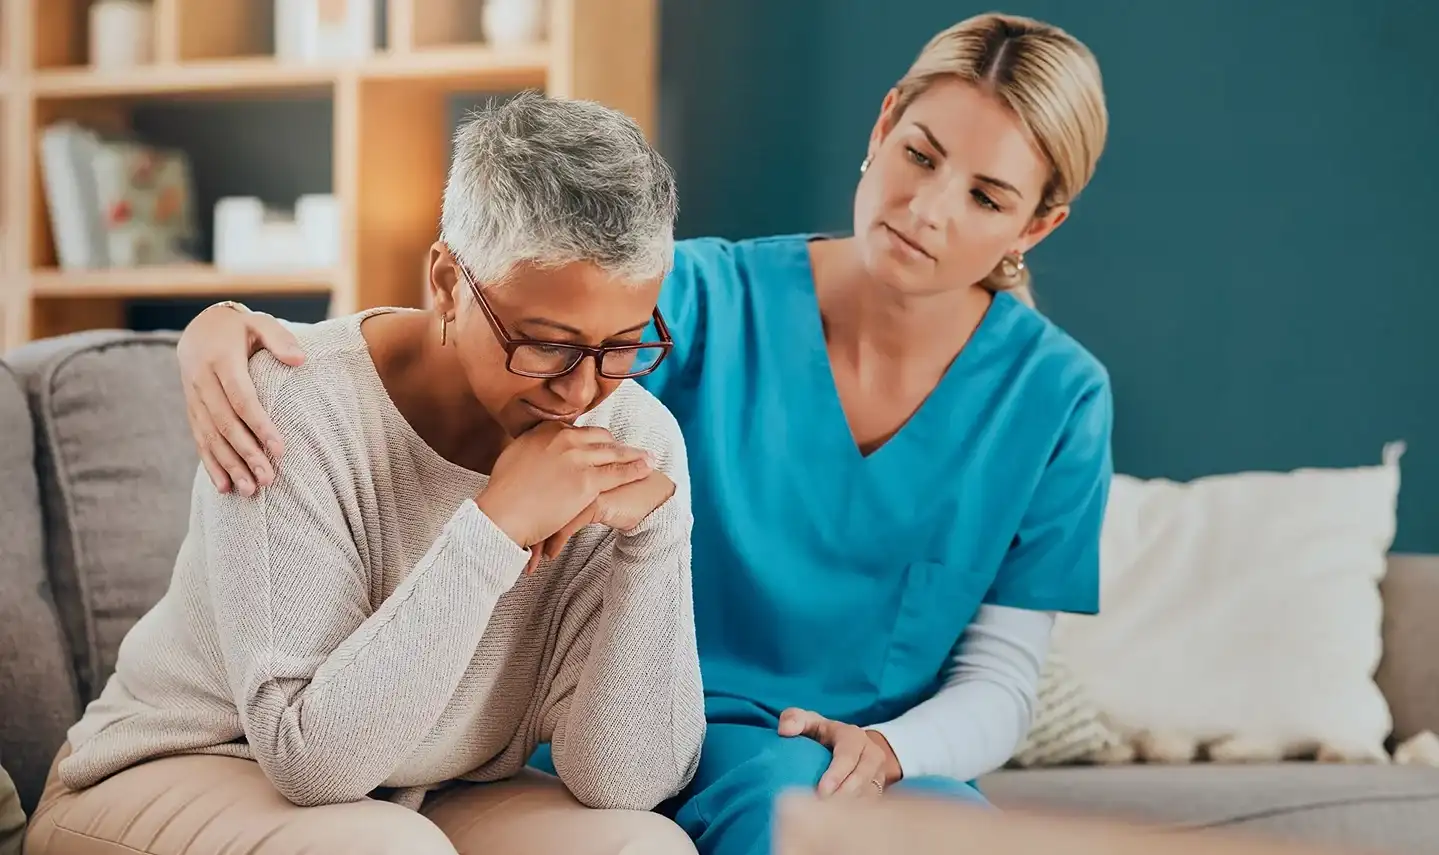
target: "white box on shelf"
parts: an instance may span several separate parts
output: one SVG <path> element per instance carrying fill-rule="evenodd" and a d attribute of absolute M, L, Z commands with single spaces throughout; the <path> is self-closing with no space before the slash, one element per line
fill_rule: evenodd
<path fill-rule="evenodd" d="M 339 264 L 340 220 L 336 198 L 330 194 L 309 194 L 298 198 L 293 213 L 267 206 L 257 197 L 224 197 L 216 203 L 214 221 L 214 264 L 217 269 L 226 272 L 282 272 L 331 267 Z"/>
<path fill-rule="evenodd" d="M 361 59 L 374 53 L 376 46 L 376 21 L 378 0 L 274 0 L 275 47 L 277 60 L 288 62 L 317 62 Z"/>
<path fill-rule="evenodd" d="M 146 65 L 154 61 L 152 5 L 147 0 L 97 0 L 89 8 L 89 63 L 95 70 L 113 70 Z"/>

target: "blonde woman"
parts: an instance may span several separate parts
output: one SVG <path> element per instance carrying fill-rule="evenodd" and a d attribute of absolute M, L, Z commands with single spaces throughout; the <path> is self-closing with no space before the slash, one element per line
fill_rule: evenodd
<path fill-rule="evenodd" d="M 1098 64 L 1082 44 L 1052 25 L 1013 16 L 984 14 L 937 33 L 881 104 L 859 168 L 852 236 L 833 239 L 801 234 L 750 240 L 681 240 L 659 300 L 676 342 L 672 358 L 642 382 L 674 411 L 686 436 L 695 491 L 696 614 L 709 726 L 695 782 L 672 807 L 706 855 L 747 855 L 767 851 L 773 795 L 795 785 L 862 797 L 912 785 L 982 802 L 972 781 L 1006 762 L 1026 733 L 1055 612 L 1091 613 L 1098 609 L 1098 541 L 1111 471 L 1111 392 L 1107 372 L 1093 356 L 1031 306 L 1026 256 L 1061 224 L 1096 169 L 1108 127 Z M 286 442 L 255 403 L 242 368 L 256 341 L 299 360 L 290 333 L 268 316 L 212 307 L 190 325 L 182 351 L 197 439 L 219 489 L 262 490 L 284 458 L 266 457 L 256 441 Z"/>
<path fill-rule="evenodd" d="M 669 412 L 633 379 L 664 364 L 670 337 L 643 338 L 673 256 L 674 184 L 669 168 L 630 119 L 596 104 L 523 96 L 468 123 L 457 136 L 438 243 L 431 248 L 428 284 L 437 310 L 373 309 L 306 330 L 306 364 L 290 370 L 265 353 L 240 371 L 291 443 L 280 476 L 258 495 L 214 492 L 200 475 L 169 591 L 126 635 L 113 677 L 68 734 L 27 835 L 27 853 L 339 853 L 403 855 L 544 851 L 573 853 L 694 852 L 690 838 L 651 808 L 680 792 L 695 770 L 705 725 L 691 604 L 689 484 L 683 437 Z M 552 745 L 558 779 L 524 768 L 539 743 Z M 538 545 L 562 533 L 569 542 L 543 559 Z"/>

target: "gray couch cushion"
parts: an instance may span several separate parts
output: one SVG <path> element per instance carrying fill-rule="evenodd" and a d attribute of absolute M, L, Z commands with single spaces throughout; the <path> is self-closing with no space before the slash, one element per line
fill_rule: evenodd
<path fill-rule="evenodd" d="M 65 731 L 79 714 L 78 698 L 56 609 L 46 578 L 42 521 L 34 468 L 33 426 L 22 390 L 9 369 L 0 362 L 0 760 L 9 773 L 27 810 L 38 798 L 51 760 L 64 738 Z"/>
<path fill-rule="evenodd" d="M 50 571 L 56 599 L 72 649 L 82 699 L 93 700 L 113 670 L 119 645 L 127 631 L 166 591 L 187 525 L 190 493 L 199 460 L 187 424 L 174 350 L 175 334 L 108 331 L 75 334 L 38 342 L 11 353 L 10 360 L 22 376 L 39 429 L 38 469 L 47 525 Z"/>
<path fill-rule="evenodd" d="M 1183 827 L 1230 827 L 1265 834 L 1351 846 L 1378 853 L 1432 853 L 1439 838 L 1439 769 L 1410 766 L 1351 766 L 1303 763 L 1225 767 L 1221 765 L 1082 767 L 998 772 L 981 780 L 981 788 L 1000 808 L 1033 807 L 1138 820 Z"/>

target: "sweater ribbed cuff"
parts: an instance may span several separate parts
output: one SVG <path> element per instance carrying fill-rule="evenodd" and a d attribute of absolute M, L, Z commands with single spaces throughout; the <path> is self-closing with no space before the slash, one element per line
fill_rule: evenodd
<path fill-rule="evenodd" d="M 464 551 L 457 554 L 472 566 L 484 584 L 494 592 L 502 593 L 512 587 L 527 564 L 531 555 L 530 550 L 522 548 L 480 510 L 473 500 L 468 500 L 461 505 L 447 525 L 443 536 L 449 539 L 452 546 Z"/>

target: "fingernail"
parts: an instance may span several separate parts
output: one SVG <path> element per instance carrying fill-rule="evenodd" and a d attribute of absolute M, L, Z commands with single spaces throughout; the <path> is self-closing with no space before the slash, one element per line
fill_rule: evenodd
<path fill-rule="evenodd" d="M 238 483 L 239 488 L 243 494 L 249 495 L 253 488 L 251 482 L 245 479 L 241 479 Z"/>

